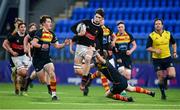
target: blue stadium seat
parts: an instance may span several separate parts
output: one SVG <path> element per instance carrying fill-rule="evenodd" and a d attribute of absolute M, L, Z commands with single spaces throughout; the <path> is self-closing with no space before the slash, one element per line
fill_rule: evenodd
<path fill-rule="evenodd" d="M 173 33 L 173 36 L 176 37 L 180 38 L 180 32 L 176 33 Z M 179 47 L 180 45 L 180 39 L 179 41 Z"/>
<path fill-rule="evenodd" d="M 138 56 L 136 50 L 134 53 L 133 51 L 132 57 L 133 59 L 137 59 Z"/>
<path fill-rule="evenodd" d="M 180 31 L 180 22 L 176 22 L 175 27 L 175 32 L 173 33 L 179 33 Z"/>
<path fill-rule="evenodd" d="M 175 6 L 173 7 L 180 7 L 180 1 L 179 0 L 175 0 L 174 2 Z"/>
<path fill-rule="evenodd" d="M 160 3 L 160 7 L 166 7 L 166 1 L 165 0 L 161 0 Z"/>
<path fill-rule="evenodd" d="M 168 4 L 167 2 L 167 7 L 173 7 L 173 0 L 167 0 Z"/>
<path fill-rule="evenodd" d="M 147 7 L 151 8 L 152 6 L 153 8 L 153 2 L 154 1 L 150 0 L 147 2 Z"/>
<path fill-rule="evenodd" d="M 136 42 L 138 46 L 141 46 L 142 44 L 142 40 L 140 39 L 136 39 Z"/>

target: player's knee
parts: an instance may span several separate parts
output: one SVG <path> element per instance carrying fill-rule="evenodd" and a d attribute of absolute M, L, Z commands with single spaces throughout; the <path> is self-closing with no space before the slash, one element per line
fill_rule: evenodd
<path fill-rule="evenodd" d="M 85 57 L 85 62 L 86 64 L 90 64 L 92 57 L 93 56 L 87 55 Z"/>
<path fill-rule="evenodd" d="M 123 74 L 124 70 L 125 70 L 124 66 L 122 66 L 118 68 L 119 73 L 122 74 Z"/>
<path fill-rule="evenodd" d="M 168 75 L 169 77 L 174 78 L 176 77 L 176 72 L 170 72 Z"/>
<path fill-rule="evenodd" d="M 130 80 L 131 78 L 131 70 L 129 69 L 127 69 L 125 73 L 125 76 L 127 80 Z"/>
<path fill-rule="evenodd" d="M 74 69 L 75 74 L 80 75 L 82 75 L 79 73 L 81 73 L 79 69 Z"/>
<path fill-rule="evenodd" d="M 78 75 L 82 75 L 83 74 L 83 70 L 81 69 L 83 69 L 81 65 L 79 64 L 75 64 L 74 67 L 74 72 Z"/>
<path fill-rule="evenodd" d="M 134 87 L 130 85 L 128 85 L 126 89 L 126 90 L 130 92 L 134 92 L 135 91 L 135 87 Z"/>
<path fill-rule="evenodd" d="M 20 75 L 22 77 L 26 77 L 27 73 L 27 70 L 25 68 L 21 68 L 23 69 L 19 69 L 17 72 L 19 76 Z"/>
<path fill-rule="evenodd" d="M 46 81 L 44 79 L 40 79 L 40 83 L 42 84 L 46 84 Z"/>
<path fill-rule="evenodd" d="M 55 78 L 56 76 L 54 72 L 55 71 L 50 71 L 52 72 L 49 72 L 49 75 L 51 79 L 57 79 Z"/>

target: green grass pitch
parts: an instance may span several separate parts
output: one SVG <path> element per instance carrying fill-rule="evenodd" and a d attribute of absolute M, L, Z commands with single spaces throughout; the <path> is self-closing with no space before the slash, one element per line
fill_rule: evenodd
<path fill-rule="evenodd" d="M 104 93 L 104 89 L 100 86 L 91 86 L 90 88 L 90 92 L 88 96 L 83 96 L 79 89 L 79 86 L 65 85 L 58 85 L 57 88 L 57 94 L 60 99 L 60 100 L 52 102 L 51 100 L 51 96 L 47 93 L 47 89 L 45 85 L 34 85 L 34 87 L 29 89 L 29 96 L 18 96 L 14 95 L 13 86 L 12 84 L 0 84 L 0 110 L 5 109 L 17 109 L 15 110 L 24 109 L 40 109 L 44 110 L 55 109 L 76 110 L 74 109 L 81 110 L 151 110 L 149 109 L 158 110 L 171 110 L 178 109 L 180 110 L 180 89 L 171 89 L 171 88 L 167 90 L 167 96 L 168 96 L 166 101 L 162 101 L 160 98 L 160 93 L 158 89 L 152 89 L 156 92 L 156 96 L 154 98 L 145 94 L 131 93 L 128 92 L 128 96 L 132 96 L 134 98 L 135 102 L 131 102 L 131 103 L 105 98 Z"/>

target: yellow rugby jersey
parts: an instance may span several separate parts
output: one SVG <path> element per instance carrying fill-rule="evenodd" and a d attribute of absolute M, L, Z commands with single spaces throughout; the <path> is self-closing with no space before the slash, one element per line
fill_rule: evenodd
<path fill-rule="evenodd" d="M 42 30 L 37 31 L 35 35 L 35 38 L 37 38 L 41 41 L 39 42 L 48 43 L 54 43 L 58 40 L 57 39 L 54 33 L 50 31 L 49 32 L 45 32 L 45 31 L 41 29 Z"/>
<path fill-rule="evenodd" d="M 113 33 L 112 30 L 108 27 L 104 25 L 102 26 L 101 27 L 103 31 L 103 44 L 106 44 L 111 42 L 112 38 L 111 38 Z"/>
<path fill-rule="evenodd" d="M 148 39 L 146 48 L 151 47 L 155 49 L 160 49 L 162 53 L 161 54 L 157 54 L 153 52 L 152 54 L 152 58 L 158 58 L 158 59 L 170 57 L 171 55 L 170 50 L 170 46 L 169 48 L 170 43 L 175 44 L 175 40 L 174 39 L 169 31 L 164 30 L 162 34 L 157 33 L 154 31 L 151 33 L 150 34 Z"/>
<path fill-rule="evenodd" d="M 118 32 L 116 35 L 116 40 L 115 45 L 116 43 L 116 48 L 121 51 L 122 50 L 129 50 L 130 48 L 130 43 L 134 41 L 134 39 L 132 35 L 126 32 L 123 34 L 122 35 Z"/>
<path fill-rule="evenodd" d="M 45 42 L 51 42 L 53 38 L 53 34 L 49 32 L 42 32 L 42 37 L 39 39 Z"/>

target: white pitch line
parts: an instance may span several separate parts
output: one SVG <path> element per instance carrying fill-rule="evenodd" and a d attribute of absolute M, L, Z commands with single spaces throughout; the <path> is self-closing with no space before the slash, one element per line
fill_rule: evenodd
<path fill-rule="evenodd" d="M 53 110 L 119 110 L 121 109 L 111 109 L 107 108 L 109 109 L 106 108 L 94 109 L 90 108 L 92 109 L 85 108 L 87 109 L 80 108 L 74 109 L 68 109 L 60 108 L 58 109 L 50 109 Z M 51 110 L 49 109 L 44 109 L 46 108 L 42 109 L 43 108 L 39 109 L 21 109 L 24 110 Z M 144 109 L 146 110 L 174 110 L 176 109 Z M 145 110 L 143 109 L 145 108 L 139 109 L 128 109 L 130 108 L 124 109 L 124 108 L 121 110 Z M 19 109 L 0 109 L 1 110 L 21 110 Z"/>
<path fill-rule="evenodd" d="M 160 107 L 180 107 L 180 105 L 178 105 L 172 104 L 174 105 L 167 104 L 169 105 L 165 104 L 167 105 L 159 104 L 139 104 L 125 103 L 103 103 L 105 104 L 101 103 L 67 103 L 61 102 L 63 103 L 51 102 L 53 103 L 49 102 L 50 103 L 42 102 L 32 102 L 29 104 L 33 104 L 42 105 L 40 104 L 45 105 L 49 105 L 47 104 L 52 105 L 50 104 L 55 105 L 59 105 L 57 104 L 62 105 L 67 104 L 68 105 L 72 104 L 73 105 L 121 105 L 136 106 L 150 106 L 155 107 L 153 106 Z"/>

